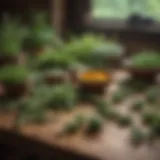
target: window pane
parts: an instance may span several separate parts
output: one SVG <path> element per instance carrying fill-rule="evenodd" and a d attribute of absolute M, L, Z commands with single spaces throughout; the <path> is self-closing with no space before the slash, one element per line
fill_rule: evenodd
<path fill-rule="evenodd" d="M 123 19 L 128 17 L 131 13 L 140 13 L 144 15 L 150 16 L 153 18 L 160 20 L 160 0 L 92 0 L 93 12 L 93 17 L 98 18 L 121 18 L 119 19 L 123 18 Z"/>

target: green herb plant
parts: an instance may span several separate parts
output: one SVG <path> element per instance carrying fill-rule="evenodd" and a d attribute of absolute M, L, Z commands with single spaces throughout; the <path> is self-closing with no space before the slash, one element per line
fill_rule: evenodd
<path fill-rule="evenodd" d="M 0 81 L 6 84 L 20 84 L 25 82 L 29 74 L 29 72 L 27 68 L 23 67 L 15 66 L 17 65 L 13 66 L 9 65 L 10 66 L 5 66 L 0 69 Z"/>
<path fill-rule="evenodd" d="M 132 127 L 131 134 L 131 143 L 136 146 L 138 146 L 145 142 L 145 141 L 147 138 L 147 134 L 143 131 L 142 131 L 139 129 L 134 127 L 133 129 Z"/>
<path fill-rule="evenodd" d="M 139 101 L 135 101 L 132 105 L 131 109 L 134 111 L 142 111 L 144 109 L 145 105 L 144 101 L 140 100 Z"/>
<path fill-rule="evenodd" d="M 66 134 L 71 134 L 75 133 L 83 127 L 85 122 L 85 117 L 81 115 L 77 115 L 79 116 L 76 116 L 73 120 L 66 124 L 65 125 L 64 130 L 63 128 L 63 133 Z"/>
<path fill-rule="evenodd" d="M 119 103 L 123 101 L 126 96 L 126 92 L 119 90 L 117 92 L 113 93 L 112 98 L 113 99 L 111 99 L 113 103 Z"/>
<path fill-rule="evenodd" d="M 43 12 L 37 12 L 33 14 L 32 13 L 31 24 L 29 27 L 29 31 L 28 35 L 25 40 L 25 46 L 26 48 L 37 49 L 43 49 L 41 48 L 46 47 L 50 46 L 54 48 L 58 48 L 62 46 L 63 44 L 62 42 L 56 34 L 51 24 L 48 23 L 47 18 L 47 14 Z"/>
<path fill-rule="evenodd" d="M 54 87 L 50 100 L 48 101 L 50 108 L 55 109 L 60 109 L 69 110 L 71 109 L 76 105 L 77 101 L 77 96 L 75 88 L 74 88 L 69 84 L 61 84 L 63 85 L 58 85 Z"/>
<path fill-rule="evenodd" d="M 132 118 L 130 116 L 118 114 L 120 115 L 117 117 L 117 123 L 121 126 L 128 126 L 132 124 Z"/>
<path fill-rule="evenodd" d="M 146 98 L 147 102 L 151 104 L 155 104 L 159 102 L 158 101 L 160 93 L 160 88 L 158 85 L 157 87 L 153 87 L 148 90 L 146 94 Z"/>
<path fill-rule="evenodd" d="M 150 69 L 155 68 L 159 68 L 160 66 L 160 54 L 156 52 L 152 51 L 148 52 L 150 51 L 143 51 L 145 52 L 141 52 L 134 55 L 131 59 L 131 65 L 138 68 Z"/>
<path fill-rule="evenodd" d="M 102 128 L 103 122 L 100 118 L 96 117 L 98 118 L 91 118 L 88 122 L 88 123 L 86 127 L 86 132 L 89 134 L 93 134 L 98 133 Z"/>
<path fill-rule="evenodd" d="M 22 52 L 23 47 L 23 43 L 25 38 L 27 34 L 27 28 L 21 26 L 18 20 L 19 19 L 12 19 L 12 20 L 8 17 L 4 17 L 5 19 L 1 22 L 0 27 L 1 32 L 0 33 L 0 51 L 2 55 L 0 56 L 9 57 L 14 57 L 18 55 Z"/>
<path fill-rule="evenodd" d="M 74 60 L 65 53 L 62 51 L 50 50 L 38 57 L 37 61 L 35 63 L 35 68 L 42 70 L 46 70 L 56 68 L 67 69 L 68 67 L 69 69 L 70 63 L 71 65 Z"/>

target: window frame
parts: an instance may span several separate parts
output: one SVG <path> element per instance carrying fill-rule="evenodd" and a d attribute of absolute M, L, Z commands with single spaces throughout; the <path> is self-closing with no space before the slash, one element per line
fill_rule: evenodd
<path fill-rule="evenodd" d="M 83 3 L 83 8 L 84 6 L 85 10 L 82 10 L 81 15 L 81 22 L 83 23 L 81 27 L 83 27 L 84 30 L 104 31 L 112 31 L 129 32 L 147 33 L 156 34 L 160 34 L 160 22 L 158 21 L 154 21 L 154 23 L 148 26 L 144 27 L 136 27 L 130 26 L 127 22 L 127 20 L 123 19 L 117 19 L 99 18 L 93 18 L 91 14 L 93 13 L 91 12 L 92 6 L 92 0 L 84 0 L 87 2 Z"/>

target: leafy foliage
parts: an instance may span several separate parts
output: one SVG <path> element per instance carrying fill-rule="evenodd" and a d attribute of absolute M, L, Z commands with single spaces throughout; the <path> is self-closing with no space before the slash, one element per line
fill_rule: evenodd
<path fill-rule="evenodd" d="M 79 115 L 77 116 L 70 122 L 65 125 L 63 132 L 68 134 L 73 133 L 75 133 L 77 131 L 84 125 L 85 119 L 82 115 Z"/>
<path fill-rule="evenodd" d="M 99 118 L 91 118 L 88 123 L 87 127 L 86 131 L 87 129 L 87 133 L 92 134 L 96 133 L 101 130 L 102 126 L 102 122 L 103 123 L 101 119 Z"/>
<path fill-rule="evenodd" d="M 157 117 L 159 117 L 156 113 L 152 112 L 145 112 L 142 114 L 142 118 L 145 124 L 151 125 L 156 121 L 158 120 L 156 119 L 160 119 Z"/>
<path fill-rule="evenodd" d="M 144 109 L 145 105 L 144 101 L 140 100 L 135 102 L 132 104 L 132 110 L 137 111 L 142 111 Z"/>
<path fill-rule="evenodd" d="M 6 19 L 1 23 L 0 28 L 0 51 L 3 57 L 4 56 L 15 56 L 19 54 L 22 51 L 24 39 L 26 37 L 27 33 L 27 29 L 24 27 L 20 26 L 19 21 L 15 19 L 12 19 L 12 20 L 7 17 L 5 17 Z"/>
<path fill-rule="evenodd" d="M 69 57 L 66 53 L 61 51 L 62 50 L 58 51 L 56 51 L 52 50 L 54 51 L 50 51 L 46 53 L 45 53 L 38 57 L 37 61 L 35 65 L 36 65 L 36 68 L 42 69 L 44 70 L 54 68 L 65 68 L 65 69 L 69 67 L 69 66 L 72 62 L 73 61 L 72 57 Z"/>
<path fill-rule="evenodd" d="M 135 54 L 131 59 L 131 65 L 138 68 L 159 68 L 160 66 L 160 54 L 155 52 L 140 52 L 142 53 Z"/>
<path fill-rule="evenodd" d="M 54 109 L 64 109 L 68 110 L 72 109 L 75 105 L 77 101 L 77 96 L 75 88 L 74 89 L 71 85 L 65 84 L 64 85 L 60 85 L 56 86 L 53 88 L 53 93 L 52 91 L 51 97 L 48 102 L 49 106 Z"/>
<path fill-rule="evenodd" d="M 146 99 L 149 103 L 153 104 L 157 103 L 159 98 L 160 92 L 160 87 L 158 86 L 153 87 L 149 88 L 149 89 L 146 94 Z"/>
<path fill-rule="evenodd" d="M 28 69 L 24 67 L 14 66 L 6 66 L 0 69 L 0 81 L 6 84 L 16 84 L 25 82 L 25 81 L 27 78 L 29 74 L 29 73 Z"/>
<path fill-rule="evenodd" d="M 22 124 L 20 123 L 25 123 L 29 121 L 35 122 L 37 123 L 41 123 L 45 121 L 45 115 L 46 107 L 44 102 L 43 99 L 40 99 L 36 97 L 31 97 L 29 98 L 23 99 L 19 101 L 18 108 L 18 116 L 16 120 L 17 125 Z"/>
<path fill-rule="evenodd" d="M 117 121 L 119 125 L 124 126 L 130 126 L 128 125 L 132 124 L 132 118 L 130 116 L 118 114 L 120 115 L 117 117 Z"/>
<path fill-rule="evenodd" d="M 136 145 L 140 145 L 141 144 L 146 140 L 147 136 L 148 135 L 139 129 L 134 127 L 133 129 L 132 127 L 131 134 L 131 140 L 132 144 Z"/>
<path fill-rule="evenodd" d="M 97 99 L 94 99 L 94 104 L 98 113 L 103 117 L 106 118 L 110 117 L 109 116 L 109 109 L 110 111 L 109 105 L 105 100 L 99 99 L 95 100 Z"/>
<path fill-rule="evenodd" d="M 47 17 L 45 13 L 41 12 L 37 12 L 32 15 L 32 23 L 29 28 L 29 32 L 27 37 L 25 41 L 25 46 L 28 48 L 33 48 L 38 49 L 49 45 L 55 47 L 55 48 L 60 47 L 61 47 L 63 43 L 60 40 L 57 36 L 54 30 L 50 24 L 48 23 L 47 22 Z"/>
<path fill-rule="evenodd" d="M 127 94 L 126 95 L 127 92 L 119 90 L 113 94 L 112 97 L 112 102 L 114 103 L 118 103 L 122 101 L 123 101 Z"/>
<path fill-rule="evenodd" d="M 94 53 L 99 55 L 103 55 L 103 58 L 112 57 L 117 57 L 121 56 L 124 52 L 124 51 L 123 47 L 119 44 L 114 42 L 106 41 L 107 42 L 99 45 L 100 46 L 95 47 L 94 52 Z"/>

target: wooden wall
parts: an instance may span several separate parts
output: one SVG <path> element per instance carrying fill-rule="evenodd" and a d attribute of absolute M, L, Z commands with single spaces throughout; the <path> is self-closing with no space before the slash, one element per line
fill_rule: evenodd
<path fill-rule="evenodd" d="M 10 13 L 11 16 L 17 15 L 23 17 L 25 19 L 27 19 L 29 14 L 32 12 L 30 11 L 36 10 L 45 11 L 49 13 L 50 15 L 51 9 L 51 0 L 3 0 L 3 1 L 1 0 L 0 3 L 0 16 L 2 16 L 5 12 Z"/>

